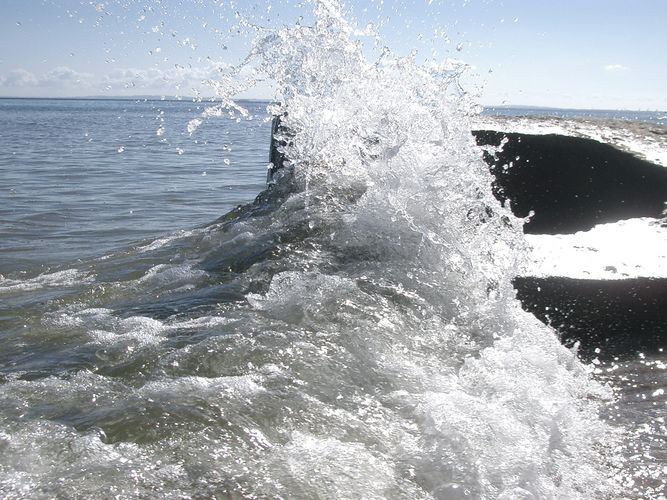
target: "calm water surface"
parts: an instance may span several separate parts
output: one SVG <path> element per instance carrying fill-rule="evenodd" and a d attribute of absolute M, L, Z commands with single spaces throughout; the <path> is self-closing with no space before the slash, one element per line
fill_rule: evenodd
<path fill-rule="evenodd" d="M 209 119 L 191 136 L 186 130 L 188 121 L 198 116 L 207 104 L 181 101 L 69 100 L 0 99 L 0 274 L 28 271 L 103 253 L 130 243 L 179 229 L 186 229 L 212 221 L 238 204 L 250 201 L 264 187 L 270 126 L 266 121 L 266 102 L 244 102 L 254 118 L 250 120 L 226 117 Z"/>

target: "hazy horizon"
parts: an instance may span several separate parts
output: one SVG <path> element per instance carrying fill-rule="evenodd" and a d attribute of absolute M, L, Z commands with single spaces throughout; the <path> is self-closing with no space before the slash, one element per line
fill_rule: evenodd
<path fill-rule="evenodd" d="M 127 95 L 123 96 L 105 95 L 92 95 L 70 96 L 58 97 L 60 96 L 22 96 L 0 95 L 0 99 L 35 100 L 118 100 L 135 101 L 139 100 L 158 101 L 178 101 L 199 102 L 205 104 L 208 102 L 215 102 L 220 99 L 211 96 L 205 97 L 184 96 L 138 95 Z M 523 109 L 548 110 L 602 111 L 637 112 L 667 112 L 667 108 L 659 109 L 601 108 L 569 107 L 563 107 L 525 104 L 489 104 L 480 104 L 484 109 Z M 273 99 L 258 97 L 242 97 L 234 100 L 239 101 L 271 102 Z"/>

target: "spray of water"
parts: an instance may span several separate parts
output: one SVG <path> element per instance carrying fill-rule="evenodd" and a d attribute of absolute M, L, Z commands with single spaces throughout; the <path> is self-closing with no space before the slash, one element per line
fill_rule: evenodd
<path fill-rule="evenodd" d="M 260 70 L 278 83 L 279 103 L 272 110 L 291 132 L 285 152 L 290 162 L 282 182 L 290 182 L 294 192 L 275 214 L 275 224 L 304 231 L 297 244 L 285 246 L 280 269 L 272 269 L 267 292 L 247 296 L 253 309 L 287 325 L 283 334 L 297 330 L 308 335 L 306 351 L 297 356 L 307 367 L 307 374 L 288 371 L 314 389 L 317 398 L 336 402 L 325 412 L 358 409 L 361 399 L 373 416 L 360 423 L 342 416 L 338 433 L 316 431 L 294 433 L 287 448 L 291 461 L 310 448 L 312 464 L 305 467 L 303 481 L 315 470 L 331 470 L 325 477 L 336 484 L 328 491 L 325 479 L 306 482 L 327 494 L 371 489 L 381 495 L 402 487 L 443 498 L 462 496 L 502 497 L 595 496 L 605 492 L 606 462 L 599 448 L 609 435 L 596 416 L 595 400 L 608 394 L 591 381 L 576 356 L 559 345 L 554 333 L 521 311 L 510 282 L 525 248 L 520 222 L 491 196 L 490 176 L 470 135 L 469 120 L 474 108 L 458 84 L 458 74 L 450 68 L 418 65 L 413 57 L 399 58 L 385 48 L 376 61 L 365 58 L 360 38 L 367 34 L 348 24 L 337 2 L 315 2 L 315 25 L 290 27 L 263 36 L 251 53 Z M 364 466 L 377 472 L 356 476 L 347 486 L 339 484 L 343 477 Z M 387 438 L 375 439 L 378 424 Z M 340 455 L 349 456 L 351 463 L 340 465 Z"/>

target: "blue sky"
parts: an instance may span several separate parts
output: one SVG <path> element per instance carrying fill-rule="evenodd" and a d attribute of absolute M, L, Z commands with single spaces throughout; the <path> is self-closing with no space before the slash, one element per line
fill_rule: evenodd
<path fill-rule="evenodd" d="M 667 1 L 663 0 L 462 0 L 346 1 L 348 12 L 363 27 L 369 22 L 377 25 L 389 48 L 404 55 L 416 48 L 420 58 L 441 61 L 448 58 L 462 60 L 471 65 L 464 82 L 473 91 L 479 91 L 481 103 L 610 109 L 667 109 L 667 59 L 663 52 L 667 44 Z M 251 38 L 234 14 L 239 10 L 250 22 L 270 27 L 293 23 L 302 15 L 308 23 L 313 5 L 299 0 L 244 1 L 172 0 L 1 0 L 0 11 L 0 96 L 182 95 L 212 94 L 201 82 L 215 77 L 218 67 L 239 62 L 247 53 Z M 243 97 L 270 98 L 270 88 L 262 85 Z"/>

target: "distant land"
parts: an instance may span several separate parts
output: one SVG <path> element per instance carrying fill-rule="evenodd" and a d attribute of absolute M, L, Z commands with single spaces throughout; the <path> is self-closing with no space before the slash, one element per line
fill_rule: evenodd
<path fill-rule="evenodd" d="M 220 102 L 219 98 L 210 96 L 206 97 L 161 95 L 140 95 L 122 96 L 100 95 L 93 95 L 91 96 L 59 97 L 43 97 L 0 96 L 0 99 L 33 100 L 105 100 L 128 101 L 179 101 L 200 102 L 204 103 L 209 102 L 213 103 Z M 556 112 L 561 110 L 605 112 L 646 112 L 667 113 L 667 110 L 657 109 L 633 109 L 619 108 L 615 109 L 603 108 L 564 108 L 549 106 L 543 106 L 503 104 L 499 105 L 488 104 L 483 106 L 485 110 L 518 110 L 535 111 Z M 236 101 L 251 102 L 271 102 L 271 99 L 253 98 L 240 98 Z"/>

